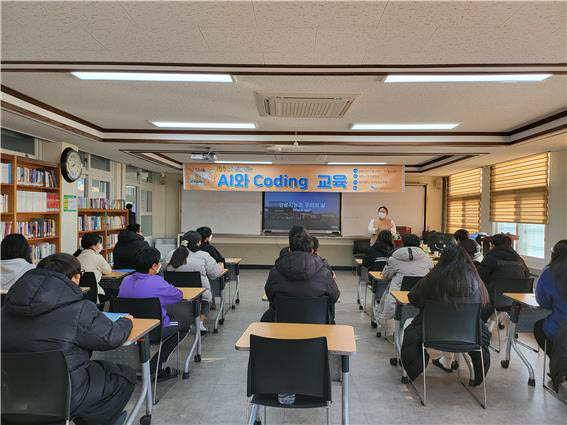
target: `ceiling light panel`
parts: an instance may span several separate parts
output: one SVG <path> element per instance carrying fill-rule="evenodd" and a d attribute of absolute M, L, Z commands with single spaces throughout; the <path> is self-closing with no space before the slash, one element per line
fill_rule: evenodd
<path fill-rule="evenodd" d="M 512 83 L 517 82 L 535 82 L 542 81 L 550 77 L 553 74 L 477 74 L 435 75 L 423 75 L 417 74 L 413 75 L 406 74 L 402 75 L 388 75 L 383 82 L 388 83 L 449 83 L 472 82 L 508 82 Z"/>
<path fill-rule="evenodd" d="M 406 131 L 411 130 L 449 130 L 457 127 L 459 123 L 393 123 L 353 123 L 351 127 L 352 130 L 383 130 L 387 131 L 398 130 Z"/>
<path fill-rule="evenodd" d="M 78 78 L 84 80 L 100 80 L 123 81 L 145 81 L 168 82 L 201 82 L 224 83 L 230 83 L 235 82 L 230 74 L 216 74 L 194 73 L 155 73 L 133 72 L 87 72 L 77 71 L 70 73 Z"/>
<path fill-rule="evenodd" d="M 257 127 L 255 123 L 221 122 L 180 122 L 158 121 L 151 121 L 151 123 L 157 127 L 164 128 L 176 128 L 199 129 L 256 129 Z"/>

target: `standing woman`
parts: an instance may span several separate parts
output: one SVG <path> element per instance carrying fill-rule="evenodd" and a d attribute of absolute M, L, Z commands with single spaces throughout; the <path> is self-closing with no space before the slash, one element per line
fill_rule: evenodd
<path fill-rule="evenodd" d="M 389 218 L 389 214 L 388 210 L 386 206 L 381 206 L 378 208 L 378 212 L 377 217 L 370 220 L 368 227 L 368 232 L 371 236 L 371 245 L 374 245 L 377 239 L 379 233 L 384 230 L 389 230 L 393 235 L 397 233 L 396 226 L 393 220 Z"/>
<path fill-rule="evenodd" d="M 35 267 L 32 263 L 31 252 L 31 248 L 26 238 L 20 234 L 10 234 L 3 239 L 0 246 L 1 256 L 1 268 L 0 273 L 1 289 L 7 290 L 26 272 Z"/>
<path fill-rule="evenodd" d="M 81 250 L 76 251 L 74 255 L 80 263 L 83 272 L 93 272 L 95 276 L 97 284 L 97 293 L 100 295 L 105 293 L 103 289 L 99 284 L 103 274 L 109 274 L 112 272 L 112 268 L 100 253 L 102 250 L 102 239 L 99 235 L 92 233 L 83 235 L 81 239 Z"/>

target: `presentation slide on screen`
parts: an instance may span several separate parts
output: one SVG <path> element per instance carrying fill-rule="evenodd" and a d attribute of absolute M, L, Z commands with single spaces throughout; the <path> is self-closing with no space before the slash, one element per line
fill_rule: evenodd
<path fill-rule="evenodd" d="M 286 232 L 295 224 L 301 224 L 311 231 L 318 232 L 335 232 L 340 231 L 340 193 L 308 192 L 264 192 L 263 217 L 263 229 L 277 232 L 281 231 Z"/>

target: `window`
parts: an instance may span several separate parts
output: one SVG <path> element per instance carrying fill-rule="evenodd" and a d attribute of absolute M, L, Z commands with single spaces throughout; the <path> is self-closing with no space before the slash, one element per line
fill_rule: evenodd
<path fill-rule="evenodd" d="M 125 190 L 125 197 L 126 203 L 130 203 L 134 206 L 132 211 L 136 212 L 137 198 L 137 187 L 132 185 L 126 185 Z"/>
<path fill-rule="evenodd" d="M 110 160 L 93 154 L 91 154 L 91 168 L 100 170 L 110 172 Z"/>
<path fill-rule="evenodd" d="M 24 134 L 10 130 L 2 128 L 1 131 L 1 148 L 4 149 L 20 153 L 32 155 L 36 155 L 36 145 L 34 137 Z"/>
<path fill-rule="evenodd" d="M 105 181 L 97 180 L 93 179 L 91 182 L 91 198 L 103 198 L 110 199 L 110 183 Z"/>
<path fill-rule="evenodd" d="M 126 167 L 126 179 L 132 181 L 137 181 L 138 177 L 138 168 L 128 165 Z"/>
<path fill-rule="evenodd" d="M 86 198 L 88 193 L 86 189 L 86 180 L 85 178 L 81 178 L 76 181 L 77 189 L 77 196 L 80 197 Z"/>
<path fill-rule="evenodd" d="M 480 168 L 449 176 L 448 183 L 447 210 L 447 231 L 453 234 L 456 230 L 464 228 L 472 233 L 479 231 L 480 227 L 481 174 L 482 170 Z"/>
<path fill-rule="evenodd" d="M 142 183 L 143 182 L 150 183 L 152 183 L 152 172 L 150 171 L 145 170 L 141 170 L 140 174 Z"/>
<path fill-rule="evenodd" d="M 141 218 L 141 229 L 144 236 L 152 236 L 152 221 L 153 219 L 151 215 L 142 215 Z"/>
<path fill-rule="evenodd" d="M 516 235 L 520 238 L 515 243 L 515 247 L 518 253 L 522 255 L 539 258 L 545 258 L 545 224 L 510 223 L 498 222 L 496 225 L 496 233 L 508 233 Z"/>
<path fill-rule="evenodd" d="M 549 157 L 548 152 L 494 165 L 491 167 L 490 198 L 490 220 L 494 222 L 540 224 L 547 224 L 548 184 L 548 169 Z"/>
<path fill-rule="evenodd" d="M 152 212 L 152 193 L 151 191 L 141 190 L 141 200 L 142 212 Z"/>
<path fill-rule="evenodd" d="M 88 156 L 89 154 L 83 151 L 80 151 L 79 149 L 79 155 L 81 159 L 82 164 L 84 169 L 88 169 Z"/>

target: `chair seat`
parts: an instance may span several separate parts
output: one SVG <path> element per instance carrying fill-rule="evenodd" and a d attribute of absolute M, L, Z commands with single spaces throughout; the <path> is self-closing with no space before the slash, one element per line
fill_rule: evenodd
<path fill-rule="evenodd" d="M 296 394 L 294 404 L 286 405 L 278 403 L 278 394 L 258 394 L 253 396 L 251 403 L 254 404 L 271 407 L 288 408 L 308 408 L 327 407 L 327 402 L 323 398 L 304 395 Z"/>
<path fill-rule="evenodd" d="M 464 353 L 472 351 L 479 350 L 480 346 L 476 344 L 465 343 L 461 342 L 447 342 L 445 341 L 441 343 L 429 342 L 423 345 L 426 346 L 424 347 L 434 349 L 440 351 L 456 353 Z"/>

